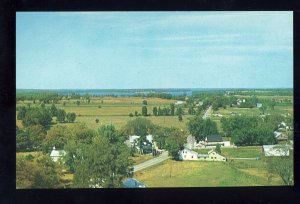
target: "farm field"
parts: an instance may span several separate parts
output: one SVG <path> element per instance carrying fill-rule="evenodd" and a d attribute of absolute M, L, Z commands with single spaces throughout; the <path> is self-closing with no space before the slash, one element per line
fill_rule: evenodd
<path fill-rule="evenodd" d="M 144 170 L 135 173 L 134 177 L 150 187 L 213 187 L 236 186 L 262 186 L 283 185 L 279 177 L 273 177 L 271 181 L 268 181 L 267 172 L 263 169 L 263 165 L 262 161 L 253 161 L 249 162 L 237 161 L 233 163 L 225 162 L 212 162 L 190 161 L 178 161 L 168 160 L 162 163 Z"/>
<path fill-rule="evenodd" d="M 238 160 L 223 162 L 182 161 L 168 160 L 140 171 L 134 173 L 133 177 L 150 187 L 211 187 L 234 186 L 269 186 L 284 185 L 281 179 L 277 176 L 271 178 L 266 169 L 266 165 L 262 155 L 262 151 L 261 147 L 240 147 L 236 148 L 222 148 L 222 155 L 228 158 L 263 158 L 260 160 Z M 137 118 L 144 118 L 150 120 L 154 124 L 163 127 L 173 127 L 187 131 L 187 125 L 188 119 L 195 116 L 188 114 L 188 107 L 183 107 L 184 113 L 182 122 L 178 120 L 178 116 L 154 116 L 152 111 L 154 107 L 166 107 L 177 100 L 153 98 L 133 97 L 92 97 L 89 103 L 85 100 L 81 100 L 79 105 L 76 104 L 77 99 L 64 99 L 60 100 L 55 103 L 56 108 L 65 110 L 67 114 L 74 112 L 76 115 L 76 120 L 72 123 L 67 122 L 59 123 L 56 122 L 56 117 L 52 117 L 52 123 L 51 127 L 58 125 L 67 126 L 71 128 L 78 123 L 85 123 L 88 128 L 96 131 L 103 125 L 113 125 L 120 131 L 128 122 Z M 229 107 L 225 109 L 221 108 L 211 113 L 218 113 L 224 115 L 220 117 L 210 115 L 206 117 L 211 119 L 216 123 L 219 134 L 223 132 L 221 120 L 222 117 L 232 117 L 234 112 L 237 115 L 260 116 L 262 113 L 259 108 L 247 108 Z M 269 106 L 266 111 L 267 114 L 288 114 L 293 115 L 293 105 L 286 103 L 276 103 L 274 111 Z M 133 165 L 139 164 L 154 158 L 150 155 L 138 155 L 128 158 L 133 161 Z M 142 112 L 143 100 L 147 100 L 147 111 L 150 116 L 137 116 L 129 117 L 130 112 L 134 115 L 136 110 L 139 114 Z M 33 101 L 18 101 L 17 107 L 23 106 L 28 107 L 37 107 L 41 104 L 38 100 L 34 105 Z M 69 186 L 73 179 L 73 174 L 64 171 L 61 179 Z M 22 121 L 16 119 L 16 124 L 19 128 L 24 129 Z M 16 154 L 24 156 L 29 154 L 36 155 L 36 152 L 22 152 Z M 199 153 L 207 153 L 211 148 L 196 150 Z M 52 105 L 50 101 L 50 104 L 45 104 L 49 109 Z M 290 98 L 285 96 L 278 100 Z M 228 137 L 223 140 L 230 140 L 230 137 Z M 267 97 L 263 99 L 268 98 L 275 99 L 271 97 Z M 100 122 L 95 122 L 97 118 Z M 66 104 L 62 104 L 65 100 Z"/>

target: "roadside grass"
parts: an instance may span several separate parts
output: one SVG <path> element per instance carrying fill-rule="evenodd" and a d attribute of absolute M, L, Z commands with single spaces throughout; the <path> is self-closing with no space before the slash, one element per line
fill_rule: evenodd
<path fill-rule="evenodd" d="M 39 154 L 43 154 L 42 153 L 41 151 L 34 151 L 32 152 L 17 152 L 16 155 L 17 157 L 21 156 L 19 157 L 24 157 L 31 154 L 32 156 L 36 157 L 38 153 Z"/>
<path fill-rule="evenodd" d="M 132 158 L 133 164 L 134 165 L 136 165 L 144 162 L 154 158 L 152 155 L 141 155 L 137 153 L 136 153 L 134 157 L 130 157 L 131 160 Z"/>
<path fill-rule="evenodd" d="M 150 187 L 212 187 L 235 186 L 253 186 L 276 185 L 281 185 L 281 182 L 274 179 L 268 183 L 267 177 L 264 176 L 264 172 L 259 173 L 259 170 L 257 168 L 244 171 L 239 170 L 238 168 L 232 167 L 232 165 L 227 162 L 211 162 L 189 161 L 179 161 L 167 160 L 160 164 L 137 172 L 134 175 L 135 178 L 144 183 Z"/>

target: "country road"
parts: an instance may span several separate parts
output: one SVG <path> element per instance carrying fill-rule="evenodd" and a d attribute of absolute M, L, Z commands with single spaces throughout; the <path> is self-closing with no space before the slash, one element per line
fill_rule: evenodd
<path fill-rule="evenodd" d="M 164 161 L 168 159 L 169 158 L 168 153 L 167 151 L 166 151 L 161 154 L 161 155 L 157 157 L 142 163 L 134 166 L 134 168 L 133 172 L 135 172 L 146 168 L 154 165 Z"/>
<path fill-rule="evenodd" d="M 207 115 L 210 114 L 212 107 L 211 105 L 206 111 L 202 118 L 205 119 L 206 119 Z"/>

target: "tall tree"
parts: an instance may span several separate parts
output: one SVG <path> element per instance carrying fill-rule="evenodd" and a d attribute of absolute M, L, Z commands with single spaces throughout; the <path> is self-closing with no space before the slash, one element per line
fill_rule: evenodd
<path fill-rule="evenodd" d="M 29 138 L 30 143 L 31 147 L 30 149 L 35 150 L 36 152 L 36 150 L 40 151 L 42 147 L 42 144 L 44 140 L 46 137 L 46 132 L 45 128 L 41 125 L 38 124 L 38 125 L 29 126 L 26 131 L 28 132 Z"/>
<path fill-rule="evenodd" d="M 61 179 L 62 174 L 61 167 L 56 163 L 47 155 L 38 154 L 34 159 L 30 160 L 26 160 L 26 158 L 19 156 L 16 157 L 16 187 L 19 188 L 62 188 L 63 186 Z"/>
<path fill-rule="evenodd" d="M 124 130 L 127 135 L 131 135 L 146 136 L 147 134 L 151 134 L 152 130 L 153 132 L 154 127 L 153 123 L 149 120 L 144 118 L 137 118 L 135 119 L 127 122 L 127 123 L 124 128 Z"/>
<path fill-rule="evenodd" d="M 166 134 L 168 134 L 168 135 L 165 142 L 166 142 L 166 149 L 168 150 L 170 157 L 171 155 L 173 159 L 177 160 L 179 155 L 178 154 L 179 150 L 181 150 L 184 148 L 184 144 L 186 140 L 186 132 L 180 130 L 175 128 L 171 128 L 166 130 Z"/>
<path fill-rule="evenodd" d="M 142 108 L 142 114 L 143 116 L 147 116 L 147 108 L 148 107 L 144 106 Z"/>
<path fill-rule="evenodd" d="M 50 108 L 50 113 L 52 117 L 57 116 L 57 109 L 55 105 L 53 103 Z"/>
<path fill-rule="evenodd" d="M 61 109 L 58 109 L 57 112 L 57 116 L 56 114 L 57 118 L 57 121 L 61 123 L 64 122 L 65 122 L 66 114 L 65 110 Z"/>
<path fill-rule="evenodd" d="M 86 126 L 87 125 L 83 123 L 79 123 L 72 126 L 71 132 L 72 136 L 76 143 L 80 143 L 91 144 L 92 142 L 93 137 L 97 136 L 96 135 L 96 132 L 90 129 Z"/>
<path fill-rule="evenodd" d="M 105 125 L 101 126 L 98 130 L 98 134 L 103 137 L 107 139 L 110 143 L 114 144 L 119 142 L 122 139 L 120 134 L 119 133 L 115 128 L 113 125 Z"/>
<path fill-rule="evenodd" d="M 80 156 L 76 157 L 78 161 L 75 163 L 74 186 L 83 188 L 92 187 L 104 187 L 108 188 L 113 187 L 120 187 L 123 179 L 132 175 L 132 161 L 127 158 L 130 156 L 130 150 L 125 144 L 121 143 L 110 143 L 106 138 L 102 137 L 96 137 L 93 143 L 87 147 L 77 147 L 82 150 Z"/>
<path fill-rule="evenodd" d="M 29 151 L 33 150 L 30 148 L 32 147 L 31 140 L 30 140 L 28 132 L 22 130 L 18 130 L 16 136 L 16 151 L 18 152 Z"/>
<path fill-rule="evenodd" d="M 153 107 L 153 113 L 155 117 L 156 115 L 157 117 L 158 113 L 157 107 Z"/>
<path fill-rule="evenodd" d="M 214 134 L 218 134 L 217 123 L 209 119 L 205 119 L 205 120 L 198 116 L 196 116 L 192 118 L 189 118 L 187 125 L 189 132 L 195 137 L 197 141 L 203 140 L 206 136 Z"/>
<path fill-rule="evenodd" d="M 22 124 L 26 127 L 33 125 L 35 125 L 39 124 L 45 127 L 51 124 L 52 118 L 49 112 L 44 108 L 31 108 L 30 110 L 26 111 L 24 119 L 22 120 Z"/>
<path fill-rule="evenodd" d="M 171 114 L 173 117 L 175 113 L 175 105 L 176 104 L 172 103 L 170 104 Z"/>
<path fill-rule="evenodd" d="M 76 114 L 74 113 L 67 113 L 66 117 L 68 122 L 74 122 L 76 118 Z"/>
<path fill-rule="evenodd" d="M 46 137 L 43 142 L 42 146 L 43 152 L 45 152 L 49 153 L 55 145 L 56 149 L 63 149 L 64 147 L 64 146 L 71 137 L 71 133 L 69 129 L 65 126 L 54 126 L 48 131 Z"/>

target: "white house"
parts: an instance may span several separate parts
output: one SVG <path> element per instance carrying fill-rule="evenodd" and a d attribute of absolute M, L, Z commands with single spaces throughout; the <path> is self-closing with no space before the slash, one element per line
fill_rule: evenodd
<path fill-rule="evenodd" d="M 211 149 L 208 153 L 208 157 L 209 155 L 208 161 L 226 161 L 226 157 L 225 157 L 221 155 L 216 152 L 214 152 L 216 151 L 212 149 L 212 151 Z"/>
<path fill-rule="evenodd" d="M 198 153 L 189 149 L 185 148 L 184 150 L 179 151 L 179 159 L 182 160 L 198 160 Z"/>
<path fill-rule="evenodd" d="M 187 148 L 186 148 L 183 150 L 179 151 L 179 159 L 182 160 L 189 160 L 206 161 L 226 161 L 226 157 L 223 156 L 219 154 L 212 149 L 206 154 L 198 154 L 198 153 Z"/>
<path fill-rule="evenodd" d="M 129 143 L 127 141 L 126 144 L 131 144 L 130 145 L 131 147 L 134 146 L 134 145 L 140 137 L 141 136 L 133 135 L 131 136 L 129 136 Z M 152 144 L 153 144 L 153 136 L 149 134 L 147 135 L 146 136 L 146 140 Z"/>
<path fill-rule="evenodd" d="M 176 101 L 175 104 L 176 106 L 181 105 L 185 104 L 184 103 L 183 101 Z"/>
<path fill-rule="evenodd" d="M 290 149 L 289 145 L 263 145 L 262 147 L 264 155 L 267 156 L 289 156 L 289 147 Z"/>
<path fill-rule="evenodd" d="M 262 107 L 262 103 L 257 103 L 256 106 L 258 108 Z"/>
<path fill-rule="evenodd" d="M 52 152 L 51 150 L 50 157 L 54 160 L 52 161 L 56 162 L 62 157 L 67 154 L 66 153 L 64 150 L 56 150 L 55 146 L 54 145 Z"/>

